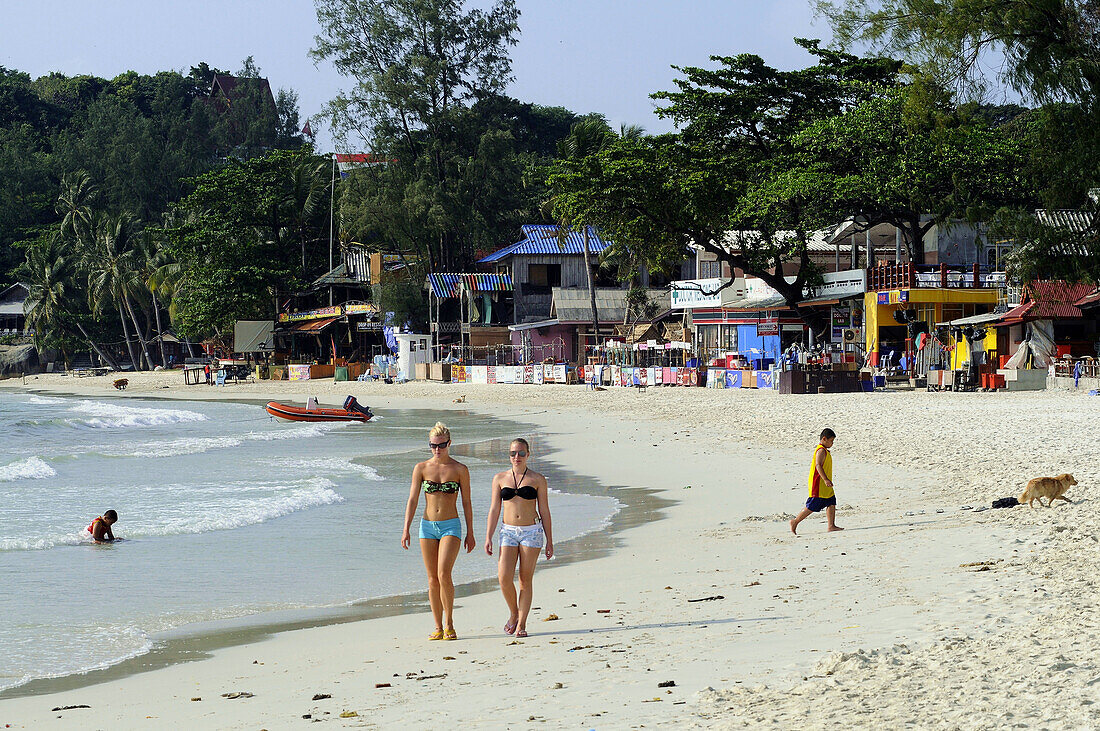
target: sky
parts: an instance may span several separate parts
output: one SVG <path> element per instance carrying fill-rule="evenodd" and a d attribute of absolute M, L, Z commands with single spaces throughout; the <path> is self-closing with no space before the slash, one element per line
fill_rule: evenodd
<path fill-rule="evenodd" d="M 621 124 L 639 124 L 652 134 L 669 130 L 671 124 L 656 117 L 651 93 L 672 88 L 676 72 L 669 66 L 707 66 L 709 55 L 757 54 L 779 69 L 807 66 L 810 57 L 793 43 L 793 37 L 830 38 L 825 21 L 813 19 L 809 0 L 518 0 L 521 31 L 518 43 L 512 50 L 514 80 L 508 92 L 522 101 L 564 107 L 578 113 L 601 112 L 616 129 Z M 44 2 L 5 2 L 0 27 L 0 65 L 37 77 L 55 71 L 68 75 L 89 74 L 110 78 L 129 70 L 148 75 L 163 70 L 187 70 L 202 61 L 222 70 L 238 71 L 249 54 L 275 89 L 286 88 L 297 92 L 302 120 L 320 113 L 326 102 L 351 83 L 326 62 L 315 65 L 308 53 L 319 30 L 312 0 L 111 0 L 107 2 L 48 0 Z M 334 145 L 323 121 L 312 125 L 319 151 L 330 151 Z"/>

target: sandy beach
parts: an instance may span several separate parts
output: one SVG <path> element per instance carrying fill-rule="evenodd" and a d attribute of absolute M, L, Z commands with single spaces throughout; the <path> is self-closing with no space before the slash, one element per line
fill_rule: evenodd
<path fill-rule="evenodd" d="M 503 386 L 289 382 L 184 387 L 179 372 L 132 375 L 125 397 L 321 400 L 336 405 L 349 392 L 384 415 L 386 408 L 458 409 L 522 421 L 551 446 L 554 465 L 622 490 L 642 489 L 669 502 L 658 519 L 614 533 L 605 556 L 539 565 L 529 637 L 518 641 L 500 631 L 508 612 L 495 590 L 459 598 L 456 611 L 457 642 L 426 642 L 432 623 L 425 605 L 394 616 L 279 633 L 261 641 L 217 650 L 208 657 L 71 690 L 0 699 L 0 723 L 16 728 L 298 728 L 318 720 L 349 727 L 579 728 L 904 726 L 965 729 L 999 727 L 1092 728 L 1100 695 L 1100 557 L 1095 496 L 1100 474 L 1100 432 L 1093 428 L 1100 400 L 1073 393 L 894 393 L 782 396 L 773 392 L 676 388 L 590 392 L 579 386 Z M 825 533 L 824 517 L 810 517 L 793 537 L 786 523 L 804 502 L 810 454 L 824 425 L 838 433 L 833 454 L 841 533 Z M 1072 472 L 1080 482 L 1056 508 L 986 509 L 995 498 L 1018 494 L 1029 477 Z M 110 379 L 43 375 L 0 387 L 101 396 L 116 395 Z M 491 561 L 481 547 L 488 486 L 474 486 L 478 548 L 459 561 Z"/>

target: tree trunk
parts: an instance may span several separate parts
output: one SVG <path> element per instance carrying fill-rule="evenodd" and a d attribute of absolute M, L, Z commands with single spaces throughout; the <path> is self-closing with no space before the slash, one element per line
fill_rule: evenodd
<path fill-rule="evenodd" d="M 116 371 L 120 370 L 120 369 L 116 361 L 99 348 L 86 332 L 84 328 L 81 324 L 77 323 L 77 327 L 88 344 L 99 356 L 102 360 L 112 367 Z"/>
<path fill-rule="evenodd" d="M 132 342 L 130 338 L 129 329 L 124 309 L 120 306 L 119 313 L 127 349 L 131 363 L 135 372 L 139 370 L 137 359 L 135 355 Z"/>
<path fill-rule="evenodd" d="M 151 292 L 152 298 L 152 303 L 155 316 L 157 333 L 162 367 L 167 369 L 167 364 L 164 347 L 163 332 L 157 298 L 155 292 Z"/>
<path fill-rule="evenodd" d="M 586 225 L 584 232 L 583 254 L 589 292 L 593 334 L 594 338 L 594 344 L 599 345 L 599 324 L 593 273 L 590 260 L 589 243 L 589 239 L 590 227 Z"/>
<path fill-rule="evenodd" d="M 124 295 L 123 300 L 133 322 L 135 329 L 135 335 L 139 340 L 144 358 L 145 365 L 147 370 L 152 370 L 152 362 L 148 353 L 147 342 L 141 333 L 140 326 L 132 305 L 129 295 Z"/>

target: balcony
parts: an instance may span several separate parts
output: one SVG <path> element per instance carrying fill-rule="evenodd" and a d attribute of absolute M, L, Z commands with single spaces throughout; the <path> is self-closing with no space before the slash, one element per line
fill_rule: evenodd
<path fill-rule="evenodd" d="M 1000 289 L 1006 287 L 1006 276 L 1004 272 L 983 271 L 976 263 L 970 270 L 950 269 L 946 265 L 923 267 L 908 263 L 872 267 L 867 269 L 868 291 L 922 288 L 971 288 Z"/>

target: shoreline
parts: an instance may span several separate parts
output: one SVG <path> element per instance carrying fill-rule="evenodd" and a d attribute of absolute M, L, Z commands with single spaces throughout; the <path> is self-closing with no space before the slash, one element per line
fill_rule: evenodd
<path fill-rule="evenodd" d="M 264 611 L 174 627 L 150 636 L 151 648 L 103 667 L 59 675 L 34 678 L 18 685 L 0 689 L 0 701 L 73 691 L 184 663 L 207 659 L 218 650 L 257 643 L 282 633 L 428 611 L 426 590 L 416 589 L 408 592 L 363 598 L 337 604 Z M 616 500 L 621 504 L 608 523 L 558 543 L 564 550 L 554 565 L 566 565 L 608 555 L 614 548 L 601 545 L 607 538 L 614 542 L 616 533 L 660 518 L 660 513 L 668 503 L 645 490 L 616 490 Z M 455 584 L 456 599 L 498 591 L 497 581 L 491 577 Z M 554 451 L 541 456 L 550 463 L 544 470 L 553 485 L 592 479 L 569 471 L 554 461 Z M 499 437 L 459 443 L 453 453 L 460 458 L 485 445 L 500 446 Z M 86 395 L 52 390 L 33 393 L 79 397 Z M 264 403 L 253 399 L 218 399 L 240 403 Z M 183 398 L 164 399 L 142 394 L 141 399 L 179 401 Z"/>
<path fill-rule="evenodd" d="M 212 657 L 69 692 L 0 701 L 0 719 L 16 727 L 63 727 L 82 711 L 51 714 L 49 706 L 89 704 L 99 723 L 134 727 L 141 719 L 218 728 L 288 727 L 306 715 L 348 726 L 386 726 L 417 719 L 429 703 L 438 721 L 488 728 L 546 723 L 549 727 L 626 727 L 665 725 L 729 728 L 767 723 L 825 728 L 838 724 L 929 724 L 968 728 L 1013 721 L 1049 727 L 1081 727 L 1093 678 L 1100 674 L 1100 638 L 1049 635 L 1049 618 L 1093 627 L 1100 573 L 1096 547 L 1100 521 L 1089 509 L 1100 477 L 1094 458 L 1100 439 L 1089 427 L 1097 412 L 1092 401 L 1067 394 L 868 394 L 781 396 L 773 393 L 692 389 L 586 392 L 580 387 L 276 382 L 214 392 L 230 399 L 258 393 L 335 402 L 349 392 L 371 407 L 458 408 L 536 422 L 562 464 L 607 484 L 646 488 L 671 502 L 659 520 L 624 530 L 608 555 L 559 568 L 553 564 L 538 569 L 529 638 L 519 642 L 499 632 L 503 603 L 494 591 L 462 598 L 456 609 L 457 643 L 425 643 L 423 614 L 408 614 L 281 633 L 261 642 L 215 651 Z M 805 468 L 814 431 L 825 424 L 839 433 L 834 459 L 843 532 L 826 534 L 822 520 L 809 519 L 794 538 L 784 523 L 805 498 Z M 1015 493 L 1028 477 L 1072 471 L 1080 483 L 1065 508 L 977 511 L 992 499 Z M 141 373 L 126 395 L 192 397 L 194 392 Z M 1046 704 L 1047 694 L 1063 687 L 1079 708 Z M 1039 665 L 1051 674 L 1022 687 L 1018 681 Z M 107 394 L 108 384 L 81 384 L 81 395 Z M 218 696 L 238 690 L 255 696 L 231 701 Z M 824 688 L 835 702 L 819 703 Z"/>

